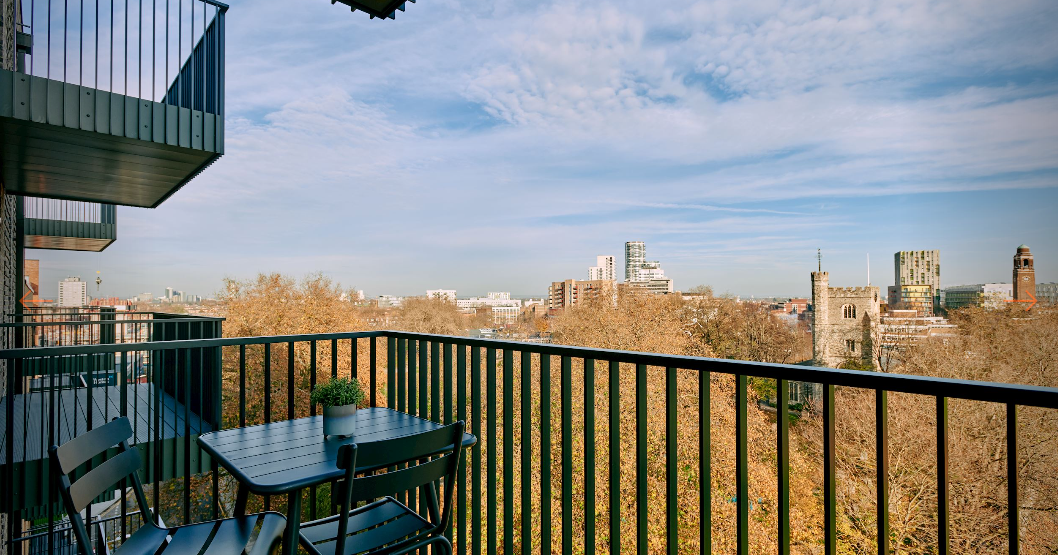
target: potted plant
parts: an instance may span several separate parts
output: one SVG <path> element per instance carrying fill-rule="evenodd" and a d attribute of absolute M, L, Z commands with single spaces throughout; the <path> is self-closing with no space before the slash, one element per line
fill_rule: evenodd
<path fill-rule="evenodd" d="M 336 378 L 316 386 L 311 392 L 310 401 L 314 406 L 318 404 L 323 406 L 323 429 L 324 435 L 349 436 L 353 434 L 355 426 L 355 414 L 357 407 L 365 400 L 365 395 L 358 381 L 345 378 Z"/>

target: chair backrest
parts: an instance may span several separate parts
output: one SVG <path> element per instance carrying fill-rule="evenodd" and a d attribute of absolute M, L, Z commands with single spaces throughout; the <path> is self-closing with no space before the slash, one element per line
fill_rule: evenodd
<path fill-rule="evenodd" d="M 462 443 L 465 425 L 462 420 L 439 429 L 372 443 L 369 447 L 360 447 L 354 444 L 342 446 L 338 454 L 338 466 L 347 471 L 344 494 L 341 503 L 343 511 L 339 528 L 339 550 L 343 545 L 349 510 L 357 502 L 371 500 L 429 485 L 426 491 L 436 497 L 436 484 L 444 478 L 445 498 L 441 515 L 432 515 L 430 534 L 445 529 L 450 521 L 453 510 L 455 483 L 463 453 Z M 355 467 L 366 468 L 390 467 L 385 473 L 354 477 Z"/>
<path fill-rule="evenodd" d="M 153 520 L 137 473 L 142 464 L 138 451 L 129 447 L 128 440 L 133 434 L 128 418 L 123 417 L 74 438 L 60 446 L 52 446 L 49 451 L 52 475 L 58 484 L 62 499 L 78 543 L 78 550 L 81 555 L 92 555 L 92 549 L 86 527 L 79 513 L 101 494 L 110 490 L 123 479 L 130 479 L 145 523 Z M 113 447 L 119 448 L 117 454 L 72 481 L 70 477 L 87 462 L 102 456 Z"/>

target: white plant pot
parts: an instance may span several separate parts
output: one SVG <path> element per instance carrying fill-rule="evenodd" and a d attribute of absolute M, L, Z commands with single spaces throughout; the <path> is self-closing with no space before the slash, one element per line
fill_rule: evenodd
<path fill-rule="evenodd" d="M 357 405 L 348 405 L 329 407 L 323 407 L 323 432 L 325 436 L 350 436 L 354 434 L 356 421 L 355 416 Z"/>

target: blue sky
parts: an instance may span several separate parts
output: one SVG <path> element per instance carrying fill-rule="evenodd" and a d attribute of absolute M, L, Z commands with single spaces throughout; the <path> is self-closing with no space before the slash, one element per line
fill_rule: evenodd
<path fill-rule="evenodd" d="M 943 284 L 1008 281 L 1015 247 L 1026 242 L 1036 257 L 1037 281 L 1058 281 L 1058 4 L 1049 0 L 862 1 L 732 0 L 649 3 L 618 0 L 533 2 L 500 0 L 421 0 L 390 21 L 372 20 L 324 0 L 233 0 L 228 14 L 226 155 L 156 210 L 118 208 L 119 238 L 105 253 L 28 252 L 41 260 L 43 293 L 66 275 L 103 276 L 103 295 L 160 294 L 166 285 L 206 296 L 220 289 L 223 277 L 245 278 L 272 271 L 298 276 L 318 271 L 369 294 L 421 294 L 429 288 L 455 288 L 463 295 L 503 289 L 518 295 L 543 295 L 550 281 L 585 277 L 597 254 L 622 255 L 624 240 L 643 240 L 681 290 L 700 284 L 740 295 L 806 295 L 818 247 L 834 285 L 863 285 L 870 253 L 872 284 L 892 284 L 892 254 L 899 250 L 941 249 Z"/>

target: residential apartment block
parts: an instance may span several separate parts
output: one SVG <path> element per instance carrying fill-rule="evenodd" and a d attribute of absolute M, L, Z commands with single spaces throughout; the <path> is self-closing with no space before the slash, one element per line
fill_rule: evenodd
<path fill-rule="evenodd" d="M 607 255 L 597 256 L 597 265 L 589 268 L 589 280 L 605 280 L 616 281 L 616 276 L 615 257 Z"/>
<path fill-rule="evenodd" d="M 890 307 L 918 310 L 922 315 L 931 315 L 935 307 L 940 305 L 941 276 L 940 271 L 940 250 L 918 250 L 916 251 L 901 251 L 894 254 L 894 285 L 888 289 L 888 303 Z M 929 297 L 928 303 L 925 297 Z"/>

